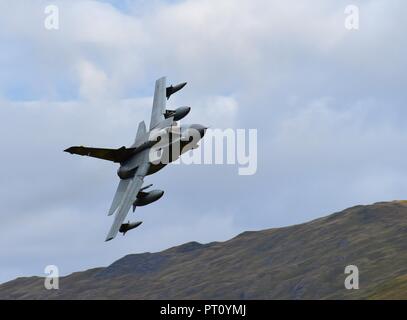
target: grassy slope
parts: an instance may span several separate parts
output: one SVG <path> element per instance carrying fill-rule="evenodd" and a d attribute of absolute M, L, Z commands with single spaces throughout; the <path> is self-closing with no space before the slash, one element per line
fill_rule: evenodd
<path fill-rule="evenodd" d="M 303 224 L 283 228 L 243 233 L 228 241 L 203 245 L 193 242 L 157 253 L 148 253 L 129 255 L 117 261 L 107 268 L 99 268 L 73 274 L 60 279 L 60 291 L 46 291 L 43 286 L 43 278 L 22 278 L 0 285 L 0 298 L 57 298 L 80 299 L 84 298 L 165 299 L 322 299 L 382 299 L 407 298 L 407 202 L 398 201 L 367 206 L 356 206 L 335 214 Z M 357 265 L 360 273 L 360 290 L 350 290 L 344 288 L 344 267 L 351 264 Z"/>

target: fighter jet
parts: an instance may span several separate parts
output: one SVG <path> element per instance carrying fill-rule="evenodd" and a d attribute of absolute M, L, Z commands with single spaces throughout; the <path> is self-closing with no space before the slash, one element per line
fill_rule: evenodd
<path fill-rule="evenodd" d="M 129 148 L 123 147 L 117 149 L 95 148 L 80 146 L 73 146 L 63 151 L 73 154 L 92 157 L 114 162 L 119 164 L 118 175 L 120 180 L 114 197 L 108 215 L 114 215 L 114 220 L 105 240 L 106 241 L 112 240 L 119 232 L 123 234 L 139 226 L 142 222 L 124 222 L 131 207 L 133 207 L 133 211 L 139 206 L 147 205 L 163 197 L 164 191 L 160 190 L 145 191 L 153 185 L 143 186 L 144 177 L 157 172 L 171 162 L 179 158 L 181 154 L 197 147 L 197 143 L 205 134 L 207 127 L 199 124 L 183 125 L 178 126 L 177 121 L 183 119 L 190 111 L 190 107 L 181 107 L 174 110 L 166 110 L 166 102 L 170 96 L 183 88 L 187 83 L 166 87 L 166 76 L 156 80 L 149 130 L 147 132 L 144 120 L 139 123 L 135 141 Z M 181 152 L 173 152 L 178 148 Z"/>

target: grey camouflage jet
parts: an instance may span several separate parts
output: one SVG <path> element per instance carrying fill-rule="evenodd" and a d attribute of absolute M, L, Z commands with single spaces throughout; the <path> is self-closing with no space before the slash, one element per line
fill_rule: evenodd
<path fill-rule="evenodd" d="M 114 221 L 107 236 L 105 241 L 112 240 L 119 232 L 124 233 L 137 227 L 143 222 L 124 222 L 131 207 L 135 210 L 136 206 L 144 206 L 160 199 L 165 191 L 159 190 L 146 191 L 152 184 L 143 187 L 144 177 L 158 171 L 169 163 L 178 159 L 181 154 L 197 147 L 197 143 L 205 134 L 207 127 L 197 124 L 178 126 L 176 122 L 186 116 L 190 112 L 190 107 L 181 107 L 174 110 L 166 110 L 166 102 L 170 96 L 184 87 L 186 83 L 166 87 L 166 76 L 156 80 L 150 124 L 148 132 L 144 121 L 139 123 L 135 141 L 129 148 L 123 147 L 117 149 L 95 148 L 80 146 L 73 146 L 63 151 L 73 154 L 92 157 L 110 161 L 121 164 L 117 172 L 120 179 L 119 184 L 109 211 L 108 215 L 114 215 Z M 180 152 L 174 152 L 175 148 L 179 148 Z"/>

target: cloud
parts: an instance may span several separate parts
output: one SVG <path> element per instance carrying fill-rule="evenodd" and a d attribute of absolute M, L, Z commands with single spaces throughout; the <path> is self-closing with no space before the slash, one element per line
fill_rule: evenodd
<path fill-rule="evenodd" d="M 109 89 L 108 84 L 108 79 L 105 73 L 87 61 L 81 61 L 78 66 L 78 70 L 80 82 L 80 89 L 79 89 L 81 97 L 89 99 L 96 99 L 106 98 L 106 94 Z"/>

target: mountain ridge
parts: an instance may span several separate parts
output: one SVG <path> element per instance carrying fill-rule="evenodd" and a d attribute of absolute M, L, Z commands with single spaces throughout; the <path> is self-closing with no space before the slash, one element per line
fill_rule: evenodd
<path fill-rule="evenodd" d="M 371 205 L 359 205 L 304 223 L 286 227 L 244 232 L 226 241 L 203 244 L 193 241 L 158 252 L 150 253 L 129 254 L 105 267 L 91 269 L 60 277 L 60 290 L 45 290 L 42 277 L 28 277 L 18 278 L 0 285 L 0 299 L 7 299 L 382 299 L 407 299 L 407 245 L 405 240 L 407 236 L 407 200 L 387 202 L 378 202 Z M 360 273 L 360 290 L 347 290 L 344 286 L 345 275 L 344 270 L 347 265 L 357 265 Z"/>

